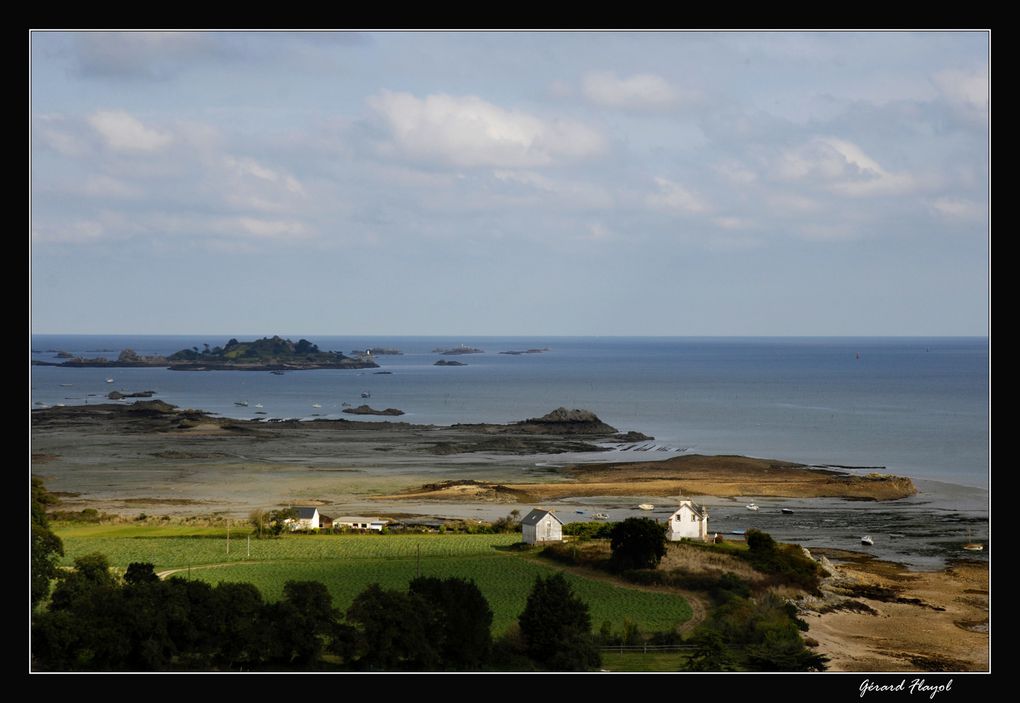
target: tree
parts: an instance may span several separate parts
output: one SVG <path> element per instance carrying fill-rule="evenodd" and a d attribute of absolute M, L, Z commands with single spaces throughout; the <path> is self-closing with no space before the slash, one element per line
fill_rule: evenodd
<path fill-rule="evenodd" d="M 487 601 L 474 582 L 459 578 L 440 579 L 433 577 L 419 577 L 409 583 L 409 593 L 419 597 L 435 610 L 436 640 L 445 668 L 459 670 L 477 670 L 488 661 L 492 646 L 491 629 L 493 614 Z"/>
<path fill-rule="evenodd" d="M 628 518 L 614 527 L 611 536 L 611 545 L 612 551 L 611 564 L 619 570 L 641 568 L 655 568 L 666 553 L 666 538 L 664 528 L 653 520 L 646 518 Z"/>
<path fill-rule="evenodd" d="M 129 585 L 134 585 L 158 582 L 159 578 L 154 571 L 154 565 L 150 563 L 142 563 L 134 562 L 129 565 L 123 577 L 125 582 Z"/>
<path fill-rule="evenodd" d="M 690 640 L 690 644 L 695 645 L 696 649 L 692 653 L 685 667 L 686 671 L 709 672 L 734 671 L 737 667 L 732 654 L 725 644 L 722 638 L 717 632 L 710 630 L 702 630 Z"/>
<path fill-rule="evenodd" d="M 357 663 L 362 668 L 370 670 L 434 670 L 440 667 L 441 659 L 431 634 L 436 628 L 435 613 L 421 597 L 392 590 L 384 590 L 377 584 L 372 584 L 357 596 L 347 612 L 347 618 L 358 630 L 356 647 L 359 653 Z"/>
<path fill-rule="evenodd" d="M 562 574 L 556 574 L 545 579 L 538 577 L 529 596 L 525 609 L 519 617 L 520 630 L 525 640 L 528 656 L 548 669 L 570 671 L 583 671 L 598 667 L 601 662 L 600 655 L 591 632 L 591 624 L 588 606 L 573 594 L 570 584 Z"/>
<path fill-rule="evenodd" d="M 32 476 L 31 483 L 31 599 L 33 608 L 48 596 L 51 581 L 58 574 L 57 561 L 63 554 L 62 541 L 50 530 L 45 506 L 58 502 L 56 498 L 45 489 L 42 479 Z"/>

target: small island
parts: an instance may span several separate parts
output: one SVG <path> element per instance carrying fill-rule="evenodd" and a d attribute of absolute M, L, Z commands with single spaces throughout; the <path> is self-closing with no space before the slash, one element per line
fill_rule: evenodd
<path fill-rule="evenodd" d="M 104 357 L 90 358 L 74 357 L 62 363 L 55 363 L 33 360 L 31 364 L 70 367 L 124 368 L 129 367 L 165 367 L 171 370 L 226 370 L 271 371 L 329 369 L 354 369 L 379 368 L 377 364 L 368 357 L 352 358 L 338 352 L 320 350 L 318 346 L 302 338 L 296 343 L 278 336 L 247 342 L 231 339 L 223 346 L 184 349 L 167 356 L 141 356 L 131 349 L 124 349 L 115 361 Z"/>
<path fill-rule="evenodd" d="M 432 353 L 436 353 L 444 355 L 482 354 L 485 351 L 480 349 L 466 346 L 463 344 L 457 347 L 445 348 L 437 348 L 432 350 Z"/>
<path fill-rule="evenodd" d="M 350 353 L 354 356 L 373 356 L 396 355 L 403 355 L 403 352 L 399 350 L 391 348 L 374 347 L 362 350 L 354 350 Z"/>
<path fill-rule="evenodd" d="M 549 348 L 531 348 L 533 349 L 522 350 L 518 350 L 502 351 L 497 353 L 504 355 L 513 355 L 515 356 L 529 354 L 537 354 L 546 352 L 550 351 Z"/>
<path fill-rule="evenodd" d="M 347 414 L 364 415 L 389 416 L 399 416 L 405 414 L 404 411 L 394 408 L 388 408 L 384 410 L 378 410 L 366 405 L 361 405 L 355 408 L 345 408 L 342 412 Z"/>
<path fill-rule="evenodd" d="M 468 364 L 459 361 L 451 360 L 438 360 L 432 365 L 437 366 L 467 366 Z"/>

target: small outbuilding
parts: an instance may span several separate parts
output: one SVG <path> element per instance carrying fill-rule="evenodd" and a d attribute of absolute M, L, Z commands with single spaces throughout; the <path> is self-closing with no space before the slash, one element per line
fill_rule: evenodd
<path fill-rule="evenodd" d="M 682 499 L 677 510 L 669 518 L 667 531 L 668 539 L 672 541 L 678 541 L 682 539 L 697 539 L 704 540 L 708 539 L 708 509 L 698 505 L 689 499 Z"/>
<path fill-rule="evenodd" d="M 349 516 L 333 518 L 332 525 L 333 529 L 342 528 L 353 530 L 364 530 L 381 532 L 386 525 L 391 521 L 377 517 Z"/>
<path fill-rule="evenodd" d="M 551 512 L 538 509 L 534 509 L 521 520 L 522 532 L 522 541 L 527 544 L 536 544 L 542 542 L 549 542 L 562 541 L 563 537 L 562 532 L 563 523 Z"/>

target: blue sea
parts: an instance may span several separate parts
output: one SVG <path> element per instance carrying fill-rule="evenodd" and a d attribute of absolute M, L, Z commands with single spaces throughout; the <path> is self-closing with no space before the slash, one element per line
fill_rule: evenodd
<path fill-rule="evenodd" d="M 351 351 L 376 346 L 400 349 L 403 356 L 378 356 L 379 369 L 287 372 L 283 377 L 262 372 L 178 372 L 161 369 L 75 369 L 32 366 L 31 406 L 101 402 L 110 390 L 155 390 L 157 399 L 226 416 L 292 418 L 341 417 L 342 403 L 361 404 L 363 391 L 371 394 L 373 408 L 397 407 L 408 413 L 399 420 L 419 423 L 508 422 L 541 415 L 559 406 L 589 409 L 620 430 L 636 430 L 655 437 L 657 447 L 711 454 L 731 453 L 826 465 L 884 468 L 893 473 L 984 489 L 989 485 L 989 352 L 985 338 L 855 338 L 351 337 L 307 335 L 323 350 Z M 128 346 L 141 354 L 168 354 L 183 348 L 223 345 L 231 336 L 95 336 L 33 335 L 31 358 L 57 362 L 55 351 L 112 358 Z M 463 344 L 483 349 L 486 353 L 443 357 L 431 350 Z M 548 347 L 549 352 L 514 356 L 497 352 Z M 435 367 L 442 357 L 469 364 L 462 367 Z M 259 403 L 266 416 L 254 414 Z"/>

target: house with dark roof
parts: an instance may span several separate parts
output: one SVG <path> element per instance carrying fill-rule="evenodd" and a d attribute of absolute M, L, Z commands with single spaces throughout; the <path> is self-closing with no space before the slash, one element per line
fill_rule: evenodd
<path fill-rule="evenodd" d="M 695 503 L 689 499 L 682 499 L 677 510 L 669 518 L 667 531 L 668 539 L 672 541 L 678 541 L 682 539 L 698 539 L 703 540 L 707 539 L 708 517 L 708 509 Z"/>
<path fill-rule="evenodd" d="M 563 524 L 552 512 L 538 509 L 534 509 L 521 520 L 522 532 L 522 542 L 529 544 L 536 544 L 541 542 L 562 541 L 562 528 Z"/>
<path fill-rule="evenodd" d="M 290 530 L 309 529 L 318 529 L 320 526 L 320 516 L 316 507 L 295 506 L 293 509 L 295 511 L 296 517 L 288 521 L 290 525 Z"/>

